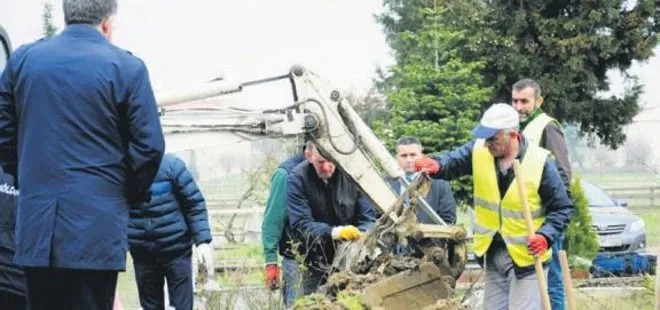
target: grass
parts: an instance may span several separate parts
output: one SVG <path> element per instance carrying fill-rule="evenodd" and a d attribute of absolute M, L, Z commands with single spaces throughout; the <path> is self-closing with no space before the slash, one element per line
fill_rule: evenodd
<path fill-rule="evenodd" d="M 604 188 L 623 187 L 649 186 L 654 185 L 658 185 L 659 180 L 657 178 L 652 172 L 615 172 L 593 173 L 585 173 L 573 172 L 576 174 L 580 174 L 584 180 L 594 183 Z"/>
<path fill-rule="evenodd" d="M 655 210 L 655 208 L 647 207 L 633 207 L 635 206 L 629 208 L 634 214 L 640 217 L 644 220 L 647 237 L 647 243 L 649 247 L 660 248 L 660 213 Z"/>
<path fill-rule="evenodd" d="M 117 288 L 122 304 L 126 310 L 139 308 L 139 297 L 135 280 L 135 275 L 131 255 L 127 255 L 126 271 L 119 274 Z M 229 260 L 240 260 L 256 262 L 260 267 L 263 263 L 263 250 L 261 244 L 241 244 L 217 249 L 216 263 Z M 263 268 L 250 269 L 246 268 L 244 269 L 239 269 L 233 272 L 216 274 L 216 279 L 219 285 L 224 287 L 247 286 L 255 286 L 263 284 Z"/>
<path fill-rule="evenodd" d="M 135 280 L 135 276 L 132 259 L 130 255 L 127 255 L 126 271 L 119 274 L 117 287 L 117 291 L 124 309 L 128 310 L 131 309 L 137 309 L 140 307 L 139 302 L 139 297 Z"/>

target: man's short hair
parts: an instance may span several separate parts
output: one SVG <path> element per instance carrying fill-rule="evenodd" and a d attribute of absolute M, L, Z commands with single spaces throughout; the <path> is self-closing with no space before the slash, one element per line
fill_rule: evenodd
<path fill-rule="evenodd" d="M 75 24 L 88 24 L 96 26 L 100 25 L 103 20 L 115 14 L 117 10 L 117 0 L 63 0 L 63 5 L 64 17 L 66 25 Z"/>
<path fill-rule="evenodd" d="M 314 149 L 315 147 L 315 146 L 314 142 L 310 139 L 305 142 L 305 148 L 310 151 Z"/>
<path fill-rule="evenodd" d="M 417 137 L 408 136 L 404 136 L 402 137 L 401 137 L 397 140 L 396 145 L 397 147 L 403 145 L 410 145 L 415 144 L 420 146 L 421 147 L 422 147 L 422 143 L 421 142 Z"/>
<path fill-rule="evenodd" d="M 534 89 L 535 98 L 537 98 L 541 97 L 541 88 L 539 84 L 539 83 L 532 79 L 527 78 L 525 79 L 519 80 L 519 81 L 513 84 L 512 89 L 513 91 L 518 92 L 528 87 Z"/>

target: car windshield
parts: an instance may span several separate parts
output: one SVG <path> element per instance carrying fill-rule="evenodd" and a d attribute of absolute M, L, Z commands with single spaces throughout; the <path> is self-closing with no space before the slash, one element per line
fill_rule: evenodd
<path fill-rule="evenodd" d="M 589 206 L 600 207 L 611 207 L 617 205 L 614 200 L 607 195 L 604 191 L 597 187 L 592 184 L 586 182 L 582 182 L 583 191 L 589 202 Z"/>

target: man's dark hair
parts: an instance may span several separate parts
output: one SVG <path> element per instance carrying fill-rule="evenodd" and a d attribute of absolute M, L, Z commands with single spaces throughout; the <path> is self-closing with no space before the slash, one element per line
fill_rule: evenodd
<path fill-rule="evenodd" d="M 63 5 L 64 17 L 66 25 L 75 24 L 88 24 L 96 26 L 100 25 L 103 20 L 115 14 L 117 10 L 117 0 L 63 0 Z"/>
<path fill-rule="evenodd" d="M 536 80 L 526 78 L 526 79 L 519 80 L 519 81 L 513 84 L 512 89 L 513 91 L 518 92 L 528 87 L 534 89 L 535 98 L 537 98 L 541 97 L 541 88 L 538 82 L 534 81 Z"/>
<path fill-rule="evenodd" d="M 404 137 L 401 137 L 397 140 L 396 145 L 397 147 L 403 145 L 410 145 L 415 144 L 421 146 L 422 146 L 422 144 L 420 140 L 416 137 L 406 136 L 402 136 Z"/>

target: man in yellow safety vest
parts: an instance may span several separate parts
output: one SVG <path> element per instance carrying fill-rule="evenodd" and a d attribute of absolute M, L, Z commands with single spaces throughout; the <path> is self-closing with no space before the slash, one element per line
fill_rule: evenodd
<path fill-rule="evenodd" d="M 543 309 L 534 268 L 535 256 L 541 257 L 546 275 L 551 256 L 550 245 L 566 228 L 574 208 L 555 164 L 548 151 L 528 141 L 520 132 L 518 114 L 509 104 L 497 103 L 486 110 L 479 124 L 472 132 L 476 139 L 452 151 L 435 158 L 426 158 L 415 161 L 416 170 L 428 172 L 433 178 L 453 179 L 463 175 L 472 175 L 474 183 L 474 251 L 486 273 L 484 305 L 486 310 L 523 310 Z M 517 186 L 514 180 L 513 164 L 515 160 L 521 160 L 521 172 L 526 186 L 527 198 L 536 234 L 531 238 L 527 238 L 527 230 Z"/>
<path fill-rule="evenodd" d="M 545 113 L 541 108 L 543 100 L 539 83 L 531 79 L 523 79 L 512 85 L 512 107 L 519 113 L 520 128 L 529 142 L 538 145 L 548 150 L 555 160 L 560 175 L 570 197 L 570 189 L 572 174 L 567 147 L 563 132 L 559 122 Z M 560 261 L 558 253 L 563 247 L 564 235 L 562 234 L 552 243 L 552 260 L 548 273 L 548 289 L 552 310 L 565 310 L 564 295 Z"/>

